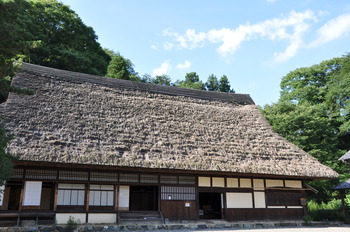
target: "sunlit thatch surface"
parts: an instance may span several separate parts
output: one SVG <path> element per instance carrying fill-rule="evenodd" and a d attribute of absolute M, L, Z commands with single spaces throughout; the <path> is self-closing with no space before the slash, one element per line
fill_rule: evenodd
<path fill-rule="evenodd" d="M 337 173 L 321 164 L 315 159 L 274 132 L 248 95 L 219 93 L 189 90 L 173 87 L 165 87 L 57 70 L 28 64 L 24 64 L 23 71 L 14 76 L 13 85 L 36 90 L 34 95 L 28 95 L 11 93 L 7 102 L 1 105 L 1 109 L 6 129 L 12 132 L 14 137 L 8 149 L 12 154 L 16 154 L 22 160 L 109 165 L 132 167 L 157 168 L 193 170 L 202 170 L 311 177 L 337 177 Z"/>

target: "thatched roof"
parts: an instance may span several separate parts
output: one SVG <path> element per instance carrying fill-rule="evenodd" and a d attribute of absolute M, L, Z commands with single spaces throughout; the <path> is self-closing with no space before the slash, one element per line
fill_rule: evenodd
<path fill-rule="evenodd" d="M 22 71 L 17 73 L 12 82 L 14 86 L 36 90 L 34 95 L 11 93 L 7 102 L 1 105 L 0 109 L 6 129 L 12 133 L 14 137 L 8 148 L 9 153 L 18 155 L 19 160 L 106 165 L 125 167 L 132 167 L 225 172 L 318 178 L 333 178 L 339 176 L 333 170 L 322 165 L 315 159 L 274 132 L 248 95 L 211 92 L 133 82 L 65 71 L 28 64 L 24 64 Z"/>
<path fill-rule="evenodd" d="M 338 159 L 339 160 L 350 160 L 350 151 L 348 151 L 348 152 L 343 155 L 343 156 Z"/>

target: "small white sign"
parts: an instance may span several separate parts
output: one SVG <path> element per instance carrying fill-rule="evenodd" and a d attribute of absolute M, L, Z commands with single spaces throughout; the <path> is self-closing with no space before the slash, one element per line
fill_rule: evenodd
<path fill-rule="evenodd" d="M 185 205 L 185 207 L 190 207 L 190 203 L 186 202 Z"/>

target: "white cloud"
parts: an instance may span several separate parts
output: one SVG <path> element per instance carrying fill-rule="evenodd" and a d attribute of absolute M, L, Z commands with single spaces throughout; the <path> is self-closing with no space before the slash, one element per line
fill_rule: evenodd
<path fill-rule="evenodd" d="M 278 0 L 266 0 L 266 2 L 271 3 L 273 3 L 277 1 Z"/>
<path fill-rule="evenodd" d="M 178 47 L 188 49 L 192 49 L 203 46 L 206 38 L 206 33 L 202 32 L 200 33 L 196 33 L 196 31 L 192 29 L 188 29 L 183 35 L 179 35 L 178 33 L 170 31 L 170 29 L 167 29 L 163 31 L 163 35 L 169 37 L 173 37 L 176 43 L 177 42 L 178 43 Z M 167 41 L 165 44 L 164 42 L 164 48 L 165 46 L 166 50 L 170 50 L 176 45 Z"/>
<path fill-rule="evenodd" d="M 151 45 L 151 48 L 154 50 L 159 50 L 159 48 L 155 45 Z"/>
<path fill-rule="evenodd" d="M 165 42 L 163 45 L 164 49 L 167 50 L 172 50 L 172 49 L 175 45 L 174 44 L 169 42 Z"/>
<path fill-rule="evenodd" d="M 191 62 L 187 60 L 186 60 L 184 64 L 179 64 L 175 67 L 178 69 L 182 70 L 183 69 L 187 69 L 191 67 Z"/>
<path fill-rule="evenodd" d="M 159 68 L 157 68 L 153 69 L 152 76 L 158 76 L 165 75 L 170 71 L 171 67 L 169 61 L 164 61 Z"/>
<path fill-rule="evenodd" d="M 302 12 L 291 11 L 287 16 L 283 16 L 255 24 L 243 24 L 233 29 L 228 28 L 214 29 L 207 32 L 201 32 L 197 33 L 194 29 L 188 29 L 183 35 L 169 30 L 165 30 L 162 34 L 173 39 L 172 48 L 193 49 L 204 46 L 208 43 L 213 44 L 219 44 L 217 51 L 221 56 L 225 57 L 233 54 L 240 48 L 242 43 L 249 40 L 265 38 L 271 40 L 285 40 L 289 43 L 283 52 L 275 52 L 274 57 L 274 62 L 284 62 L 296 55 L 297 51 L 303 46 L 302 36 L 309 30 L 310 25 L 310 21 L 316 21 L 317 18 L 313 12 L 309 10 Z M 170 43 L 169 41 L 164 44 Z"/>
<path fill-rule="evenodd" d="M 350 14 L 343 14 L 329 21 L 320 28 L 319 28 L 317 32 L 318 36 L 310 45 L 310 47 L 316 47 L 326 43 L 337 39 L 348 34 L 350 31 Z"/>

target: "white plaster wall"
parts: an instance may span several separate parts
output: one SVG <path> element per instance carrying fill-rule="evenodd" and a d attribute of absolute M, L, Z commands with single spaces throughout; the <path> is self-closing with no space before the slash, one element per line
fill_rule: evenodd
<path fill-rule="evenodd" d="M 253 208 L 253 204 L 252 193 L 226 193 L 227 207 L 228 208 Z"/>
<path fill-rule="evenodd" d="M 228 178 L 226 179 L 227 183 L 227 187 L 236 188 L 238 187 L 238 178 Z"/>
<path fill-rule="evenodd" d="M 117 222 L 116 218 L 116 214 L 106 214 L 100 213 L 102 214 L 94 213 L 89 213 L 88 216 L 88 223 L 100 224 L 105 223 L 115 223 Z"/>
<path fill-rule="evenodd" d="M 286 180 L 285 183 L 285 187 L 296 188 L 302 188 L 302 181 L 296 180 Z"/>
<path fill-rule="evenodd" d="M 248 188 L 252 187 L 251 179 L 241 178 L 240 181 L 240 187 L 243 188 Z"/>
<path fill-rule="evenodd" d="M 56 213 L 56 218 L 57 224 L 66 224 L 69 219 L 69 217 L 73 217 L 75 221 L 80 220 L 80 223 L 86 223 L 86 214 L 84 213 Z"/>
<path fill-rule="evenodd" d="M 262 179 L 253 179 L 253 186 L 255 190 L 264 190 L 264 180 Z"/>
<path fill-rule="evenodd" d="M 198 177 L 198 185 L 201 187 L 211 187 L 211 184 L 210 177 Z"/>
<path fill-rule="evenodd" d="M 266 182 L 266 187 L 284 187 L 283 180 L 275 180 L 267 179 Z"/>
<path fill-rule="evenodd" d="M 266 192 L 254 192 L 254 200 L 255 208 L 266 208 L 265 193 Z"/>
<path fill-rule="evenodd" d="M 212 182 L 212 187 L 225 187 L 225 179 L 221 177 L 213 177 L 212 180 L 213 184 Z"/>

